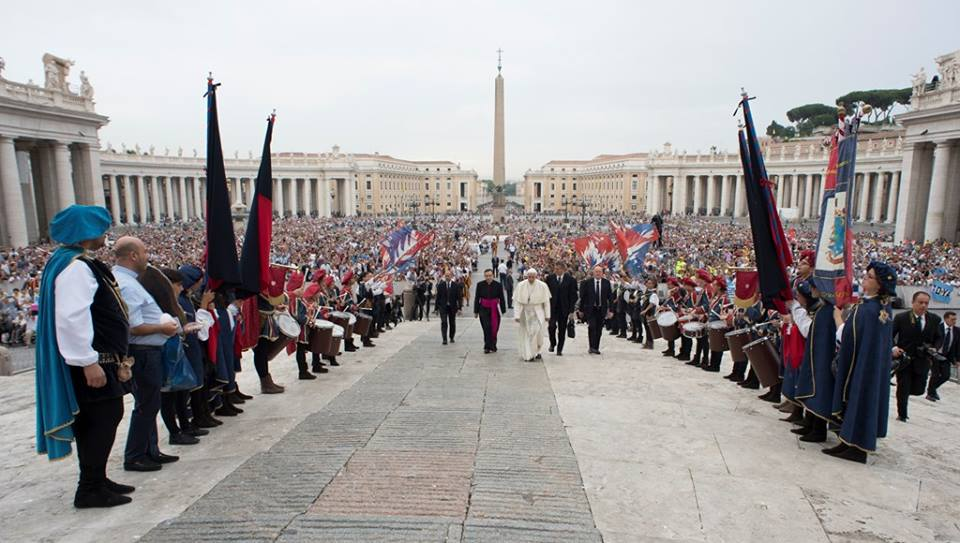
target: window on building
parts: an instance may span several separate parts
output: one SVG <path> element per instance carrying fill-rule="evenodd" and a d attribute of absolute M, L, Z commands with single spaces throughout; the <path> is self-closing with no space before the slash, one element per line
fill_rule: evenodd
<path fill-rule="evenodd" d="M 367 191 L 372 190 L 372 181 L 368 179 L 366 182 L 366 189 L 369 190 Z"/>
<path fill-rule="evenodd" d="M 577 190 L 577 184 L 575 181 L 572 185 L 572 190 L 575 191 Z"/>

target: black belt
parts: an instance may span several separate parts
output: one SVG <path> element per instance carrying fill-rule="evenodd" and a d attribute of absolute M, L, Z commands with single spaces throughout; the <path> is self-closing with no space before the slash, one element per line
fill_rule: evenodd
<path fill-rule="evenodd" d="M 162 346 L 158 346 L 140 345 L 130 344 L 128 347 L 128 352 L 139 351 L 158 351 L 162 349 Z"/>

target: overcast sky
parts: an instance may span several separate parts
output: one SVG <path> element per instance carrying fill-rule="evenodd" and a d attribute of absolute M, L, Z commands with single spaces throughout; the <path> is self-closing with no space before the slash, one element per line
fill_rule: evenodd
<path fill-rule="evenodd" d="M 757 98 L 753 108 L 761 129 L 793 106 L 814 102 L 828 103 L 854 89 L 907 87 L 921 65 L 933 76 L 935 56 L 960 49 L 960 1 L 924 1 L 682 2 L 434 1 L 412 2 L 197 1 L 134 2 L 126 1 L 17 1 L 3 8 L 0 54 L 6 61 L 6 79 L 43 83 L 41 57 L 45 51 L 77 61 L 70 78 L 75 85 L 83 69 L 94 86 L 98 111 L 111 119 L 99 135 L 102 144 L 193 150 L 204 148 L 204 85 L 208 70 L 222 83 L 219 99 L 224 153 L 259 151 L 268 112 L 278 109 L 273 150 L 323 152 L 338 143 L 344 152 L 378 152 L 408 159 L 448 159 L 491 177 L 496 48 L 502 47 L 506 90 L 506 154 L 508 178 L 514 179 L 552 159 L 585 159 L 603 153 L 645 152 L 668 141 L 690 152 L 715 146 L 732 150 L 737 146 L 733 113 L 741 85 Z"/>

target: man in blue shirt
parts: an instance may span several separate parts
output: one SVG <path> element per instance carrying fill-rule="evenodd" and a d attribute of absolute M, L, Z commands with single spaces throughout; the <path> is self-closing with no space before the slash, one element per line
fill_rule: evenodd
<path fill-rule="evenodd" d="M 161 464 L 177 461 L 178 457 L 164 454 L 159 451 L 156 420 L 161 400 L 160 389 L 162 382 L 162 347 L 167 339 L 178 332 L 178 325 L 174 319 L 161 320 L 163 313 L 153 298 L 137 280 L 138 275 L 145 271 L 149 261 L 146 248 L 142 241 L 133 237 L 122 237 L 115 243 L 114 252 L 116 263 L 112 270 L 120 289 L 121 296 L 127 307 L 130 332 L 128 354 L 134 358 L 133 375 L 133 393 L 135 400 L 125 451 L 124 469 L 128 471 L 156 471 L 162 468 Z"/>

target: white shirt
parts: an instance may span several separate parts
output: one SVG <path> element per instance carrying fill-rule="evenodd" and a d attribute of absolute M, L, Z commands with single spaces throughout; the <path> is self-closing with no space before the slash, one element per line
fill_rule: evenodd
<path fill-rule="evenodd" d="M 656 293 L 652 293 L 649 298 L 649 304 L 653 306 L 655 308 L 660 305 L 659 304 L 659 298 L 657 294 Z"/>
<path fill-rule="evenodd" d="M 130 330 L 145 324 L 160 324 L 163 312 L 149 293 L 139 282 L 134 271 L 116 264 L 112 270 L 119 286 L 121 295 L 128 309 L 128 319 Z M 164 334 L 157 333 L 148 335 L 136 336 L 131 334 L 129 343 L 132 345 L 163 346 L 168 338 Z"/>
<path fill-rule="evenodd" d="M 507 267 L 505 263 L 501 262 L 498 267 L 498 274 L 502 275 L 508 273 Z"/>
<path fill-rule="evenodd" d="M 74 260 L 56 277 L 54 285 L 56 339 L 59 350 L 68 365 L 83 367 L 99 362 L 99 354 L 92 347 L 94 333 L 92 316 L 90 310 L 98 285 L 97 280 L 87 264 L 79 260 Z"/>
<path fill-rule="evenodd" d="M 786 304 L 790 310 L 793 321 L 797 326 L 801 334 L 805 338 L 807 339 L 812 321 L 806 309 L 801 306 L 796 300 L 789 300 Z"/>

